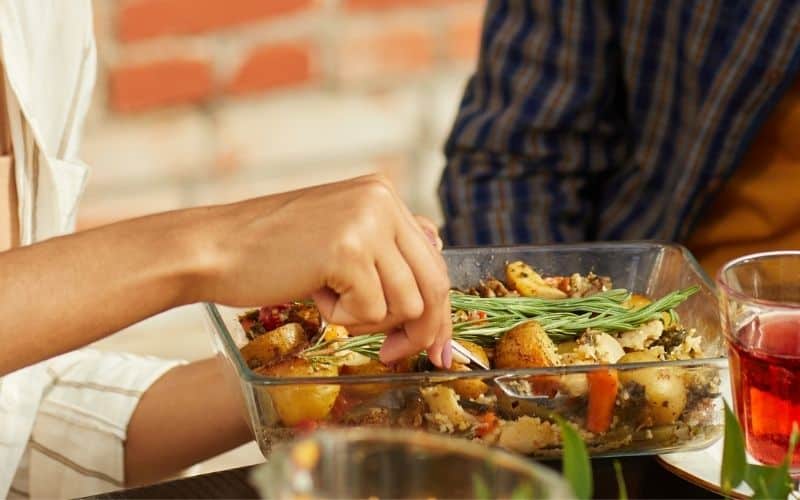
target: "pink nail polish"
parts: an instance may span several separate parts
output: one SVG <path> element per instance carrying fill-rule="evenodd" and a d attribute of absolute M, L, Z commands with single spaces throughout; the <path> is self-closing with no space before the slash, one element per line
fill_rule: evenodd
<path fill-rule="evenodd" d="M 445 369 L 451 368 L 452 362 L 452 347 L 450 343 L 451 342 L 447 342 L 444 347 L 442 351 L 442 361 Z"/>

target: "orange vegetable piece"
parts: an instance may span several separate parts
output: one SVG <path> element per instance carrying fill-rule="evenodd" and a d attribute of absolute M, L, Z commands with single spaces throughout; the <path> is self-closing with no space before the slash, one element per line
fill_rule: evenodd
<path fill-rule="evenodd" d="M 587 374 L 589 394 L 588 397 L 588 408 L 586 428 L 591 432 L 596 433 L 601 433 L 605 432 L 610 428 L 619 385 L 618 375 L 616 370 L 594 370 Z"/>
<path fill-rule="evenodd" d="M 495 413 L 489 412 L 483 414 L 478 417 L 479 424 L 480 425 L 476 426 L 475 432 L 478 437 L 483 437 L 489 434 L 497 428 L 499 421 Z"/>

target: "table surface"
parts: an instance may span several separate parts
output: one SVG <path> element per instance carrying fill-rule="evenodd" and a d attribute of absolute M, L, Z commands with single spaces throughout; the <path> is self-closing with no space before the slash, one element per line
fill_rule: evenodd
<path fill-rule="evenodd" d="M 234 498 L 251 499 L 259 498 L 248 482 L 248 475 L 252 467 L 235 469 L 167 482 L 147 487 L 120 491 L 91 497 L 93 499 L 167 499 L 188 498 L 209 499 Z M 684 480 L 664 469 L 655 457 L 649 456 L 620 458 L 629 498 L 720 498 L 719 496 Z M 618 498 L 617 487 L 612 459 L 596 459 L 592 461 L 596 498 Z M 561 462 L 544 462 L 552 467 L 559 470 Z"/>

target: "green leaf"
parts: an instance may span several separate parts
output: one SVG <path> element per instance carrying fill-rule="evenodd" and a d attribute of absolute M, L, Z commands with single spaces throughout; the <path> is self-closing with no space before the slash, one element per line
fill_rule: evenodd
<path fill-rule="evenodd" d="M 618 460 L 614 460 L 613 464 L 618 488 L 618 496 L 619 500 L 628 500 L 627 490 L 624 478 L 622 471 L 622 466 Z"/>
<path fill-rule="evenodd" d="M 484 478 L 479 474 L 473 474 L 472 478 L 474 498 L 478 500 L 492 500 L 492 495 L 488 486 Z"/>
<path fill-rule="evenodd" d="M 511 495 L 511 500 L 528 500 L 536 497 L 534 487 L 529 483 L 525 482 L 517 486 Z"/>
<path fill-rule="evenodd" d="M 593 489 L 593 481 L 591 467 L 587 450 L 583 441 L 575 429 L 562 418 L 556 417 L 561 430 L 563 445 L 563 475 L 572 488 L 576 496 L 580 500 L 587 500 L 592 497 Z"/>
<path fill-rule="evenodd" d="M 725 423 L 723 453 L 721 469 L 720 483 L 724 493 L 728 494 L 744 480 L 747 467 L 744 444 L 744 440 L 741 429 L 735 415 L 726 402 L 725 405 Z"/>

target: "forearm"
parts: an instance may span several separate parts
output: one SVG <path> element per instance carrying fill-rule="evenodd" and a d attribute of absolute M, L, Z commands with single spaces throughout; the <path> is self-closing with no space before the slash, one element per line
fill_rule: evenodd
<path fill-rule="evenodd" d="M 204 257 L 195 242 L 186 236 L 203 216 L 196 211 L 182 211 L 128 221 L 68 236 L 56 238 L 34 245 L 0 253 L 0 339 L 4 348 L 0 351 L 0 375 L 87 344 L 142 319 L 167 309 L 190 301 L 192 297 L 188 287 L 193 273 L 201 272 Z"/>
<path fill-rule="evenodd" d="M 160 378 L 143 396 L 129 423 L 125 452 L 126 484 L 139 485 L 156 481 L 196 463 L 247 442 L 252 436 L 243 413 L 244 407 L 239 390 L 231 390 L 219 359 L 209 359 L 173 369 Z"/>

